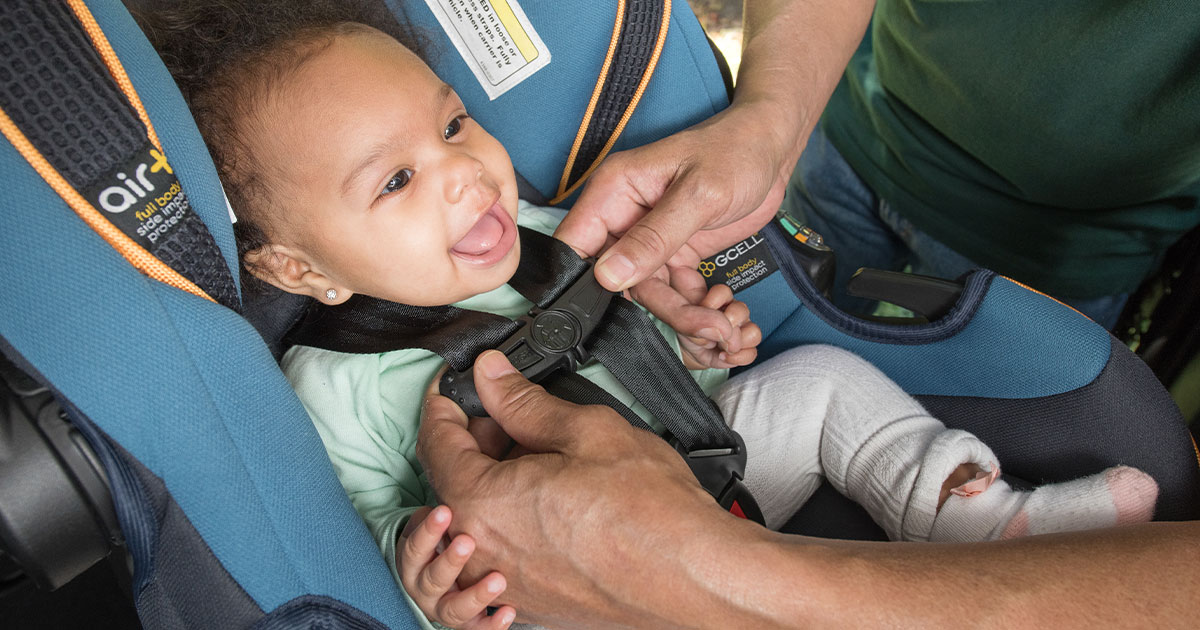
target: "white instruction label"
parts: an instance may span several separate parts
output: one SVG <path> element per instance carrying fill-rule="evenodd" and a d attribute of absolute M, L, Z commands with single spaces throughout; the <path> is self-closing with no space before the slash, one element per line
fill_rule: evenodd
<path fill-rule="evenodd" d="M 516 0 L 426 0 L 427 4 L 491 100 L 496 98 L 548 64 L 551 58 L 550 52 L 536 32 Z"/>

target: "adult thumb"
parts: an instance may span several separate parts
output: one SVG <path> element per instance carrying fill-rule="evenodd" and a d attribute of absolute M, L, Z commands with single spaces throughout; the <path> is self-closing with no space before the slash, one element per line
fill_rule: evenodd
<path fill-rule="evenodd" d="M 596 276 L 605 287 L 615 291 L 624 290 L 646 279 L 668 261 L 706 223 L 706 218 L 696 209 L 704 207 L 690 202 L 691 198 L 687 193 L 676 190 L 677 186 L 672 186 L 653 208 L 625 231 L 612 246 L 601 255 L 595 267 Z"/>
<path fill-rule="evenodd" d="M 473 368 L 475 387 L 483 406 L 504 431 L 519 444 L 535 452 L 568 452 L 576 441 L 572 426 L 582 411 L 581 407 L 553 396 L 543 388 L 532 383 L 513 367 L 504 354 L 490 349 L 478 357 Z"/>

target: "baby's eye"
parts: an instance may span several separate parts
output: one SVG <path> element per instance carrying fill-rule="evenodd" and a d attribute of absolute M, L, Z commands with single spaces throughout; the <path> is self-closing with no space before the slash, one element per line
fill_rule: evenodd
<path fill-rule="evenodd" d="M 452 137 L 456 135 L 461 131 L 465 121 L 469 116 L 465 115 L 461 115 L 454 118 L 445 128 L 443 132 L 444 139 L 448 140 Z"/>
<path fill-rule="evenodd" d="M 397 192 L 405 187 L 410 182 L 412 175 L 412 171 L 408 169 L 402 169 L 390 178 L 379 195 L 382 197 Z"/>

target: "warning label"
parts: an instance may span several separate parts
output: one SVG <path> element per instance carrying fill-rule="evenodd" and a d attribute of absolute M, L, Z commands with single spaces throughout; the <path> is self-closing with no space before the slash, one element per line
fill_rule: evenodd
<path fill-rule="evenodd" d="M 756 233 L 721 253 L 704 260 L 699 264 L 698 269 L 710 288 L 718 284 L 727 284 L 735 294 L 755 284 L 777 270 L 778 266 L 771 255 L 760 233 Z"/>
<path fill-rule="evenodd" d="M 489 97 L 493 100 L 551 62 L 550 53 L 530 23 L 516 0 L 425 0 L 442 27 Z"/>

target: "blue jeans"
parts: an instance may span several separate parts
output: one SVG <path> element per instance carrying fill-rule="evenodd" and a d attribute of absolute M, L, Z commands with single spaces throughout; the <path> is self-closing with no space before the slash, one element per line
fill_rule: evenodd
<path fill-rule="evenodd" d="M 850 296 L 844 292 L 847 281 L 857 269 L 866 267 L 898 271 L 910 265 L 912 273 L 954 280 L 979 265 L 923 232 L 897 213 L 886 200 L 878 197 L 852 169 L 818 126 L 811 136 L 788 185 L 783 207 L 794 218 L 819 233 L 836 254 L 837 267 L 833 297 L 835 304 L 850 313 L 869 313 L 875 308 L 875 301 Z M 1062 300 L 1110 330 L 1114 326 L 1128 299 L 1128 292 L 1096 298 Z"/>

